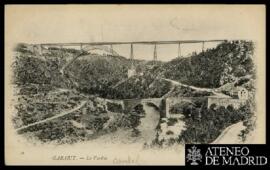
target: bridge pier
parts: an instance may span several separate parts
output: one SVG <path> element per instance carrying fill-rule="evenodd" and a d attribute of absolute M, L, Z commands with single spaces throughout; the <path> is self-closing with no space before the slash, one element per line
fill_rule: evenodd
<path fill-rule="evenodd" d="M 203 40 L 202 45 L 202 52 L 204 52 L 204 48 L 205 42 Z"/>
<path fill-rule="evenodd" d="M 131 42 L 130 53 L 131 67 L 131 69 L 134 69 L 134 58 L 133 49 L 133 45 Z"/>
<path fill-rule="evenodd" d="M 83 44 L 81 42 L 80 47 L 81 52 L 83 49 Z"/>
<path fill-rule="evenodd" d="M 181 43 L 179 41 L 178 48 L 178 57 L 181 57 Z"/>
<path fill-rule="evenodd" d="M 156 43 L 154 46 L 154 51 L 153 60 L 155 64 L 157 60 L 157 54 Z"/>
<path fill-rule="evenodd" d="M 169 114 L 170 103 L 169 105 L 169 100 L 167 97 L 165 100 L 165 116 L 167 119 L 170 115 Z"/>
<path fill-rule="evenodd" d="M 114 52 L 113 48 L 113 45 L 111 43 L 110 48 L 112 56 Z"/>
<path fill-rule="evenodd" d="M 42 51 L 43 53 L 42 49 L 42 45 L 40 44 L 35 47 L 39 48 L 36 50 L 38 50 L 38 54 L 41 55 L 42 55 Z"/>
<path fill-rule="evenodd" d="M 128 69 L 128 78 L 133 76 L 137 74 L 136 73 L 134 65 L 134 59 L 133 48 L 133 44 L 131 43 L 130 51 L 130 55 L 131 65 L 130 69 Z"/>

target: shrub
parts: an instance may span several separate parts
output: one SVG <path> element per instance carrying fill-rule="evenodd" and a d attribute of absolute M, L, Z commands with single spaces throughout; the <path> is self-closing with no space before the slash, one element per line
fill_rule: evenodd
<path fill-rule="evenodd" d="M 213 88 L 218 87 L 224 84 L 232 82 L 238 78 L 244 75 L 255 75 L 254 69 L 254 64 L 252 60 L 253 50 L 254 52 L 254 46 L 253 42 L 249 41 L 240 41 L 239 43 L 235 41 L 231 41 L 229 42 L 224 42 L 220 44 L 215 48 L 197 54 L 195 53 L 189 57 L 185 58 L 176 58 L 164 64 L 164 65 L 161 69 L 160 67 L 158 72 L 160 72 L 167 78 L 171 79 L 187 84 L 195 86 Z M 237 84 L 245 83 L 246 80 L 240 80 Z"/>
<path fill-rule="evenodd" d="M 202 116 L 200 120 L 199 120 L 194 117 L 188 117 L 187 115 L 182 119 L 185 121 L 186 125 L 186 129 L 179 138 L 178 142 L 191 143 L 209 143 L 215 140 L 225 128 L 231 125 L 240 121 L 247 120 L 248 115 L 252 114 L 251 109 L 250 111 L 250 106 L 248 105 L 243 106 L 238 109 L 234 109 L 231 105 L 226 108 L 221 106 L 216 109 L 212 109 L 217 107 L 215 107 L 215 105 L 211 105 L 211 106 L 208 110 L 206 107 L 202 107 L 201 112 Z M 197 112 L 199 111 L 198 109 Z"/>
<path fill-rule="evenodd" d="M 112 112 L 122 113 L 123 111 L 122 105 L 120 104 L 115 103 L 107 102 L 107 109 Z"/>
<path fill-rule="evenodd" d="M 177 124 L 177 119 L 175 118 L 169 118 L 167 124 L 169 126 L 173 126 L 176 122 Z"/>
<path fill-rule="evenodd" d="M 173 135 L 174 134 L 173 131 L 170 130 L 165 133 L 168 135 Z"/>

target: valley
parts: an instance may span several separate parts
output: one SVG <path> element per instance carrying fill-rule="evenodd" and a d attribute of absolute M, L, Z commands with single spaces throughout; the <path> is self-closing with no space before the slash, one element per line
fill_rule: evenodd
<path fill-rule="evenodd" d="M 239 122 L 249 123 L 254 113 L 252 106 L 255 93 L 254 80 L 255 82 L 255 70 L 252 60 L 253 47 L 251 42 L 241 41 L 222 42 L 215 49 L 208 49 L 201 53 L 192 55 L 184 58 L 178 57 L 168 62 L 153 62 L 133 59 L 133 61 L 117 54 L 116 52 L 103 54 L 81 53 L 80 50 L 51 47 L 41 54 L 31 51 L 27 44 L 19 44 L 16 50 L 15 61 L 12 68 L 14 75 L 13 84 L 16 98 L 15 111 L 13 117 L 14 126 L 18 133 L 27 137 L 31 142 L 40 141 L 44 143 L 70 144 L 99 139 L 108 135 L 118 141 L 125 141 L 129 143 L 138 142 L 143 146 L 152 147 L 161 147 L 170 146 L 176 143 L 180 144 L 187 143 L 211 143 L 229 126 Z M 239 88 L 246 88 L 250 97 L 245 100 L 245 104 L 235 108 L 231 105 L 225 107 L 221 105 L 215 105 L 207 106 L 208 97 L 234 99 L 236 94 L 230 93 Z M 131 76 L 127 74 L 132 64 L 135 69 L 135 74 Z M 177 100 L 166 109 L 168 98 Z M 131 108 L 124 104 L 126 100 L 136 103 Z M 153 99 L 160 99 L 159 104 L 150 101 Z M 181 98 L 190 98 L 191 102 L 186 102 Z M 122 137 L 114 136 L 109 134 L 118 134 Z M 127 135 L 120 135 L 123 131 Z"/>

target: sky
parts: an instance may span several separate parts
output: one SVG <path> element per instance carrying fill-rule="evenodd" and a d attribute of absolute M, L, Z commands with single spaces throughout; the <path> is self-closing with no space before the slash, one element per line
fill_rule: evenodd
<path fill-rule="evenodd" d="M 228 6 L 202 5 L 200 6 L 194 5 L 97 5 L 15 5 L 7 5 L 5 8 L 5 15 L 6 35 L 9 39 L 18 42 L 31 43 L 51 43 L 84 42 L 117 41 L 155 41 L 178 40 L 189 40 L 234 39 L 256 39 L 258 34 L 254 34 L 262 29 L 261 26 L 253 23 L 258 23 L 258 19 L 264 14 L 264 10 L 263 6 L 246 6 L 232 5 Z M 157 45 L 157 55 L 159 60 L 167 61 L 177 57 L 178 45 Z M 153 57 L 153 46 L 149 45 L 134 45 L 134 57 L 137 59 L 144 59 L 151 60 Z M 202 44 L 183 44 L 181 47 L 181 53 L 185 56 L 194 51 L 199 52 L 202 50 Z M 129 57 L 130 53 L 130 45 L 118 45 L 113 47 L 115 51 L 124 56 Z M 204 48 L 211 48 L 216 46 L 216 43 L 206 43 Z"/>

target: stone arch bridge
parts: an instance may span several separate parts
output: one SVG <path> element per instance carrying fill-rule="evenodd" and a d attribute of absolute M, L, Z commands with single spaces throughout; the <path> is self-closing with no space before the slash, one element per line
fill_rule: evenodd
<path fill-rule="evenodd" d="M 165 100 L 162 98 L 147 98 L 145 99 L 124 99 L 123 102 L 125 110 L 125 111 L 129 112 L 130 111 L 135 107 L 140 104 L 145 104 L 155 107 L 158 111 L 159 109 L 160 115 L 160 117 L 166 117 L 166 115 Z"/>

